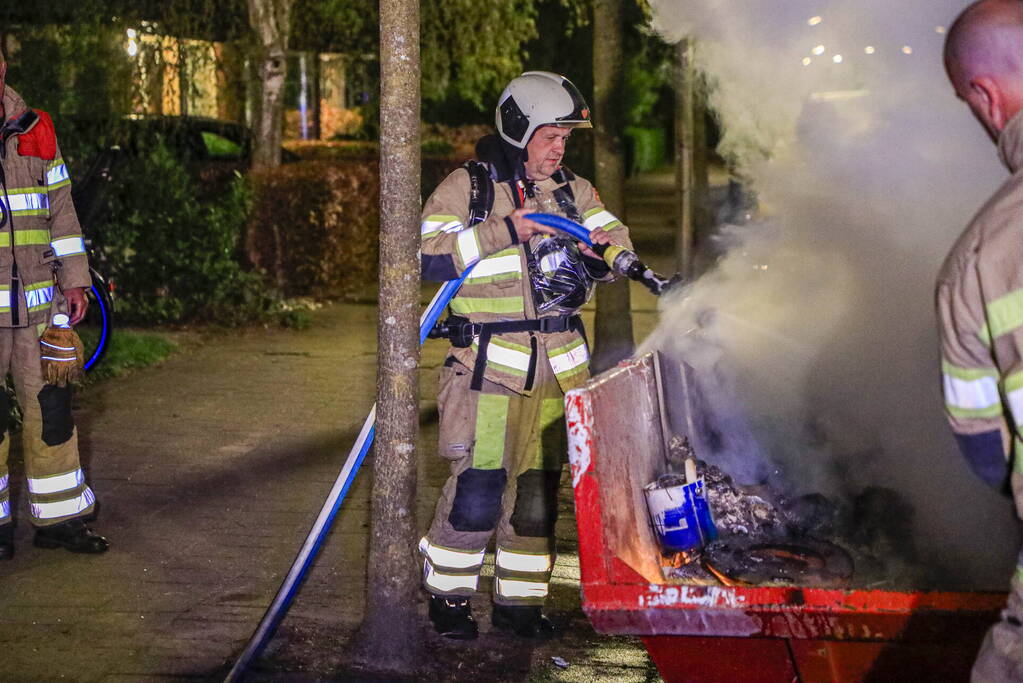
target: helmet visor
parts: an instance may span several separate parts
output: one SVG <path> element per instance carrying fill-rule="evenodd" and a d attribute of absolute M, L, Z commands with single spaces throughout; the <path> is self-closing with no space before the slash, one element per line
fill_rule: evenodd
<path fill-rule="evenodd" d="M 593 127 L 590 118 L 590 109 L 579 91 L 569 80 L 563 79 L 561 85 L 571 97 L 573 108 L 569 114 L 555 118 L 558 124 L 575 124 L 575 127 Z"/>

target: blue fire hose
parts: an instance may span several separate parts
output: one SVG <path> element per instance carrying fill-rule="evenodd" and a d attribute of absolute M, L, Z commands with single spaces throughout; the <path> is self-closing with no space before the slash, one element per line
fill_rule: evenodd
<path fill-rule="evenodd" d="M 244 650 L 226 677 L 227 682 L 239 681 L 251 662 L 260 656 L 286 614 L 320 549 L 373 441 L 375 430 L 376 405 L 374 404 L 347 459 L 279 590 Z M 423 343 L 445 309 L 471 271 L 471 265 L 459 278 L 444 282 L 422 315 L 420 322 L 420 344 Z M 528 214 L 527 218 L 565 232 L 587 244 L 592 245 L 587 229 L 563 217 L 547 214 Z"/>

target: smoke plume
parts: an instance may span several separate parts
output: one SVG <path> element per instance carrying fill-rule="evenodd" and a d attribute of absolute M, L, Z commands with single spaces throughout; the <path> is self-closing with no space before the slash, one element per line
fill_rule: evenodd
<path fill-rule="evenodd" d="M 968 3 L 961 0 L 863 0 L 809 1 L 652 0 L 655 28 L 669 41 L 687 35 L 696 39 L 696 64 L 708 77 L 710 104 L 722 124 L 721 153 L 749 182 L 759 197 L 760 215 L 750 225 L 725 227 L 720 238 L 731 244 L 721 261 L 680 296 L 662 301 L 662 323 L 643 347 L 662 349 L 696 367 L 716 420 L 750 430 L 751 440 L 738 438 L 720 454 L 731 463 L 746 463 L 738 478 L 757 479 L 766 470 L 799 490 L 849 496 L 873 483 L 903 492 L 915 509 L 915 534 L 932 582 L 947 588 L 1005 589 L 1018 545 L 1017 527 L 1009 501 L 977 481 L 961 458 L 942 415 L 933 287 L 942 259 L 976 210 L 1005 178 L 994 147 L 946 82 L 941 57 L 945 28 Z"/>

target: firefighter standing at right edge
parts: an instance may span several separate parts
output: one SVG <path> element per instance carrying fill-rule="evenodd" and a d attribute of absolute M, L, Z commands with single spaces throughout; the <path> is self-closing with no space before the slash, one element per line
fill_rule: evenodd
<path fill-rule="evenodd" d="M 444 486 L 431 527 L 419 545 L 424 557 L 424 587 L 430 594 L 429 615 L 437 633 L 455 639 L 474 639 L 479 631 L 470 607 L 489 539 L 497 532 L 492 625 L 524 637 L 544 637 L 554 629 L 542 611 L 555 558 L 553 537 L 561 468 L 567 451 L 563 393 L 587 380 L 589 352 L 577 310 L 589 299 L 594 282 L 614 279 L 608 266 L 622 247 L 631 248 L 626 226 L 605 209 L 591 184 L 561 166 L 567 140 L 574 128 L 591 127 L 588 107 L 574 85 L 562 76 L 546 72 L 528 72 L 510 82 L 499 99 L 495 114 L 498 135 L 486 136 L 477 143 L 477 159 L 448 176 L 425 203 L 422 227 L 422 266 L 424 280 L 451 280 L 474 267 L 451 303 L 447 331 L 452 343 L 439 380 L 440 455 L 451 461 L 451 475 Z M 588 247 L 524 217 L 530 212 L 558 213 L 586 226 L 594 244 L 609 245 L 602 260 Z"/>
<path fill-rule="evenodd" d="M 967 7 L 946 33 L 945 66 L 957 96 L 965 102 L 997 145 L 1000 158 L 1012 175 L 986 203 L 955 244 L 939 274 L 936 297 L 941 343 L 941 360 L 946 412 L 962 452 L 977 475 L 994 487 L 1004 487 L 1008 477 L 1018 513 L 1023 517 L 1023 0 L 983 0 Z M 976 683 L 1023 681 L 1023 555 L 1021 551 L 1006 607 L 999 621 L 987 632 L 970 677 Z"/>

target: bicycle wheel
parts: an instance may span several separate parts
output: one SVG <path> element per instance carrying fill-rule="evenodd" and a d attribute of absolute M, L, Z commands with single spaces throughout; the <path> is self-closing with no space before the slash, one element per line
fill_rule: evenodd
<path fill-rule="evenodd" d="M 81 322 L 75 328 L 82 340 L 85 350 L 85 370 L 89 371 L 100 361 L 108 349 L 111 338 L 113 322 L 113 302 L 109 286 L 103 277 L 90 267 L 92 282 L 86 293 L 89 303 L 85 319 Z"/>

